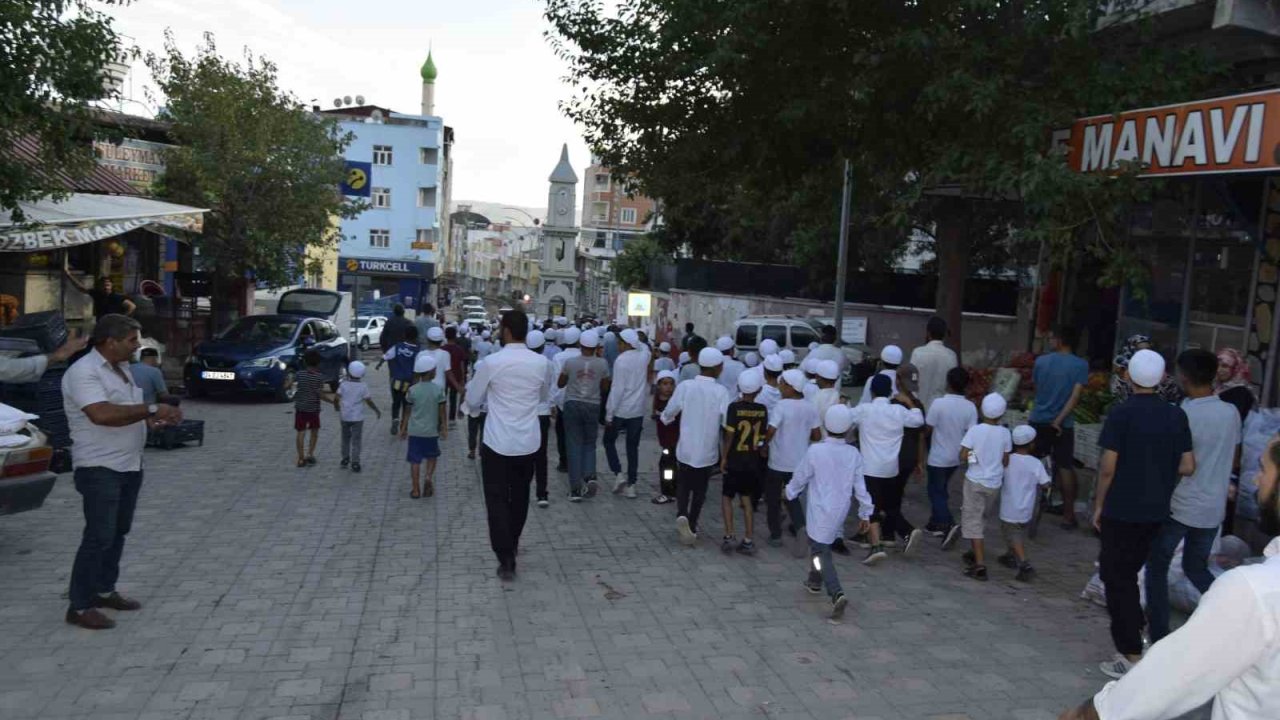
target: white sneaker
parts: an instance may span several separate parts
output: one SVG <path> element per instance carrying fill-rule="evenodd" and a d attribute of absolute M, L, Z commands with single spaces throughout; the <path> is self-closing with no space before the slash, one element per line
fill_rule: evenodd
<path fill-rule="evenodd" d="M 622 473 L 618 473 L 612 490 L 613 494 L 621 494 L 627 485 L 627 479 Z"/>
<path fill-rule="evenodd" d="M 624 490 L 624 496 L 629 499 L 633 499 L 637 498 L 637 492 L 634 484 L 628 484 Z"/>
<path fill-rule="evenodd" d="M 1114 679 L 1119 679 L 1136 665 L 1123 655 L 1118 654 L 1111 660 L 1105 661 L 1098 666 L 1102 673 Z"/>
<path fill-rule="evenodd" d="M 911 555 L 917 547 L 922 538 L 923 534 L 921 530 L 915 529 L 910 534 L 904 545 L 902 552 L 905 555 Z"/>
<path fill-rule="evenodd" d="M 691 531 L 687 517 L 683 516 L 679 516 L 676 522 L 679 541 L 686 546 L 692 546 L 696 541 L 697 537 L 695 533 Z"/>

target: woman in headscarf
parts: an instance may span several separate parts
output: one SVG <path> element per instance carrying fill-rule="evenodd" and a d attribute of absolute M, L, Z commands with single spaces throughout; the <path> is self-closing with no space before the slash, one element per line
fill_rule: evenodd
<path fill-rule="evenodd" d="M 1224 348 L 1216 352 L 1219 364 L 1215 392 L 1222 400 L 1235 406 L 1239 412 L 1242 423 L 1257 403 L 1251 383 L 1251 373 L 1247 360 L 1238 350 L 1231 348 Z"/>
<path fill-rule="evenodd" d="M 1127 374 L 1128 359 L 1139 350 L 1146 349 L 1155 350 L 1150 337 L 1142 334 L 1134 334 L 1127 338 L 1121 351 L 1117 356 L 1113 364 L 1115 368 L 1110 387 L 1112 393 L 1118 401 L 1122 401 L 1131 395 L 1132 391 Z M 1174 377 L 1166 372 L 1156 390 L 1156 394 L 1169 403 L 1177 404 L 1181 401 L 1183 394 Z"/>

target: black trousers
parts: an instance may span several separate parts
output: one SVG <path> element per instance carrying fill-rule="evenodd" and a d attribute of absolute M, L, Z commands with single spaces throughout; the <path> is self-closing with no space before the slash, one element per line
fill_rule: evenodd
<path fill-rule="evenodd" d="M 871 522 L 881 524 L 882 539 L 889 539 L 894 537 L 886 531 L 888 520 L 886 505 L 891 501 L 895 479 L 891 477 L 877 477 L 866 475 L 864 479 L 868 492 L 871 496 L 874 507 Z M 898 499 L 898 506 L 900 511 L 901 498 Z"/>
<path fill-rule="evenodd" d="M 500 564 L 514 568 L 519 542 L 528 514 L 530 487 L 536 462 L 536 453 L 518 456 L 505 456 L 495 452 L 487 446 L 481 446 L 481 467 L 487 516 L 491 546 Z"/>
<path fill-rule="evenodd" d="M 558 459 L 558 469 L 564 470 L 567 466 L 566 433 L 564 423 L 563 410 L 556 411 L 555 424 Z"/>
<path fill-rule="evenodd" d="M 451 421 L 456 421 L 458 414 L 458 402 L 459 398 L 457 390 L 451 387 L 448 390 L 448 419 Z"/>
<path fill-rule="evenodd" d="M 539 418 L 540 436 L 540 445 L 536 455 L 535 475 L 536 487 L 536 496 L 539 500 L 548 497 L 548 459 L 547 454 L 550 417 L 542 414 Z"/>
<path fill-rule="evenodd" d="M 393 420 L 400 417 L 402 407 L 406 414 L 410 412 L 405 401 L 406 395 L 406 390 L 397 390 L 393 388 L 390 392 L 392 397 L 391 408 L 391 416 Z"/>
<path fill-rule="evenodd" d="M 1142 633 L 1146 620 L 1140 601 L 1138 573 L 1148 559 L 1153 542 L 1162 527 L 1162 523 L 1133 523 L 1114 520 L 1104 517 L 1101 521 L 1101 547 L 1099 556 L 1100 578 L 1105 585 L 1107 609 L 1111 619 L 1110 630 L 1117 652 L 1128 655 L 1140 655 L 1142 651 Z"/>
<path fill-rule="evenodd" d="M 474 417 L 468 417 L 468 430 L 467 434 L 468 442 L 468 451 L 474 453 L 476 450 L 479 442 L 482 437 L 484 425 L 487 413 L 482 413 Z"/>
<path fill-rule="evenodd" d="M 766 507 L 766 519 L 770 534 L 770 538 L 775 540 L 782 538 L 782 521 L 781 512 L 785 487 L 792 477 L 792 473 L 769 469 L 765 473 L 763 494 Z M 798 531 L 805 525 L 805 519 L 801 503 L 798 499 L 785 502 L 792 526 Z"/>
<path fill-rule="evenodd" d="M 691 531 L 697 532 L 698 526 L 698 520 L 706 495 L 713 466 L 697 468 L 679 462 L 676 473 L 677 488 L 676 503 L 677 517 L 683 516 L 688 519 Z"/>
<path fill-rule="evenodd" d="M 885 478 L 864 477 L 876 508 L 881 514 L 881 531 L 883 540 L 892 540 L 897 536 L 907 539 L 915 528 L 905 517 L 902 512 L 902 505 L 906 484 L 913 468 L 907 468 L 895 477 Z"/>

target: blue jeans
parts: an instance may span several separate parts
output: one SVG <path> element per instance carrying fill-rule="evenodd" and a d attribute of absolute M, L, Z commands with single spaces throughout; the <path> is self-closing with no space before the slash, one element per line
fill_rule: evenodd
<path fill-rule="evenodd" d="M 626 435 L 627 479 L 629 485 L 636 485 L 638 477 L 638 453 L 643 424 L 643 417 L 625 418 L 615 417 L 611 425 L 605 427 L 604 444 L 607 461 L 611 471 L 615 473 L 621 473 L 621 464 L 616 447 L 617 437 L 624 431 Z"/>
<path fill-rule="evenodd" d="M 594 476 L 596 472 L 596 446 L 598 426 L 599 404 L 572 401 L 565 403 L 564 413 L 564 423 L 566 431 L 566 447 L 568 454 L 568 468 L 571 490 L 581 490 L 586 480 Z"/>
<path fill-rule="evenodd" d="M 1185 540 L 1182 556 L 1182 564 L 1185 575 L 1202 594 L 1208 590 L 1214 579 L 1208 568 L 1208 559 L 1218 528 L 1192 528 L 1170 518 L 1165 521 L 1152 544 L 1146 565 L 1147 612 L 1150 638 L 1153 643 L 1169 634 L 1170 612 L 1168 581 L 1168 573 L 1178 542 Z"/>
<path fill-rule="evenodd" d="M 810 538 L 809 542 L 810 548 L 810 563 L 809 580 L 811 584 L 821 580 L 825 586 L 830 597 L 834 599 L 842 590 L 835 568 L 829 544 L 820 543 Z"/>
<path fill-rule="evenodd" d="M 115 591 L 125 538 L 130 531 L 143 475 L 141 471 L 119 472 L 102 467 L 80 467 L 74 471 L 74 487 L 82 496 L 85 527 L 72 569 L 69 592 L 70 606 L 73 610 L 81 611 L 94 607 L 95 596 Z"/>
<path fill-rule="evenodd" d="M 930 524 L 934 526 L 950 526 L 955 524 L 954 518 L 949 508 L 948 482 L 950 478 L 956 471 L 957 467 L 940 467 L 929 465 L 926 467 L 927 485 L 927 491 L 931 506 Z"/>

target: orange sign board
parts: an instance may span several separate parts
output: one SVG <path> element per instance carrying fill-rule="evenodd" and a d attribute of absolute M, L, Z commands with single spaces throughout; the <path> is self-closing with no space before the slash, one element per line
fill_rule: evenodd
<path fill-rule="evenodd" d="M 1143 175 L 1162 176 L 1273 171 L 1280 171 L 1280 89 L 1079 119 L 1073 125 L 1066 140 L 1068 165 L 1076 172 L 1104 172 L 1116 170 L 1124 163 L 1141 163 Z"/>

